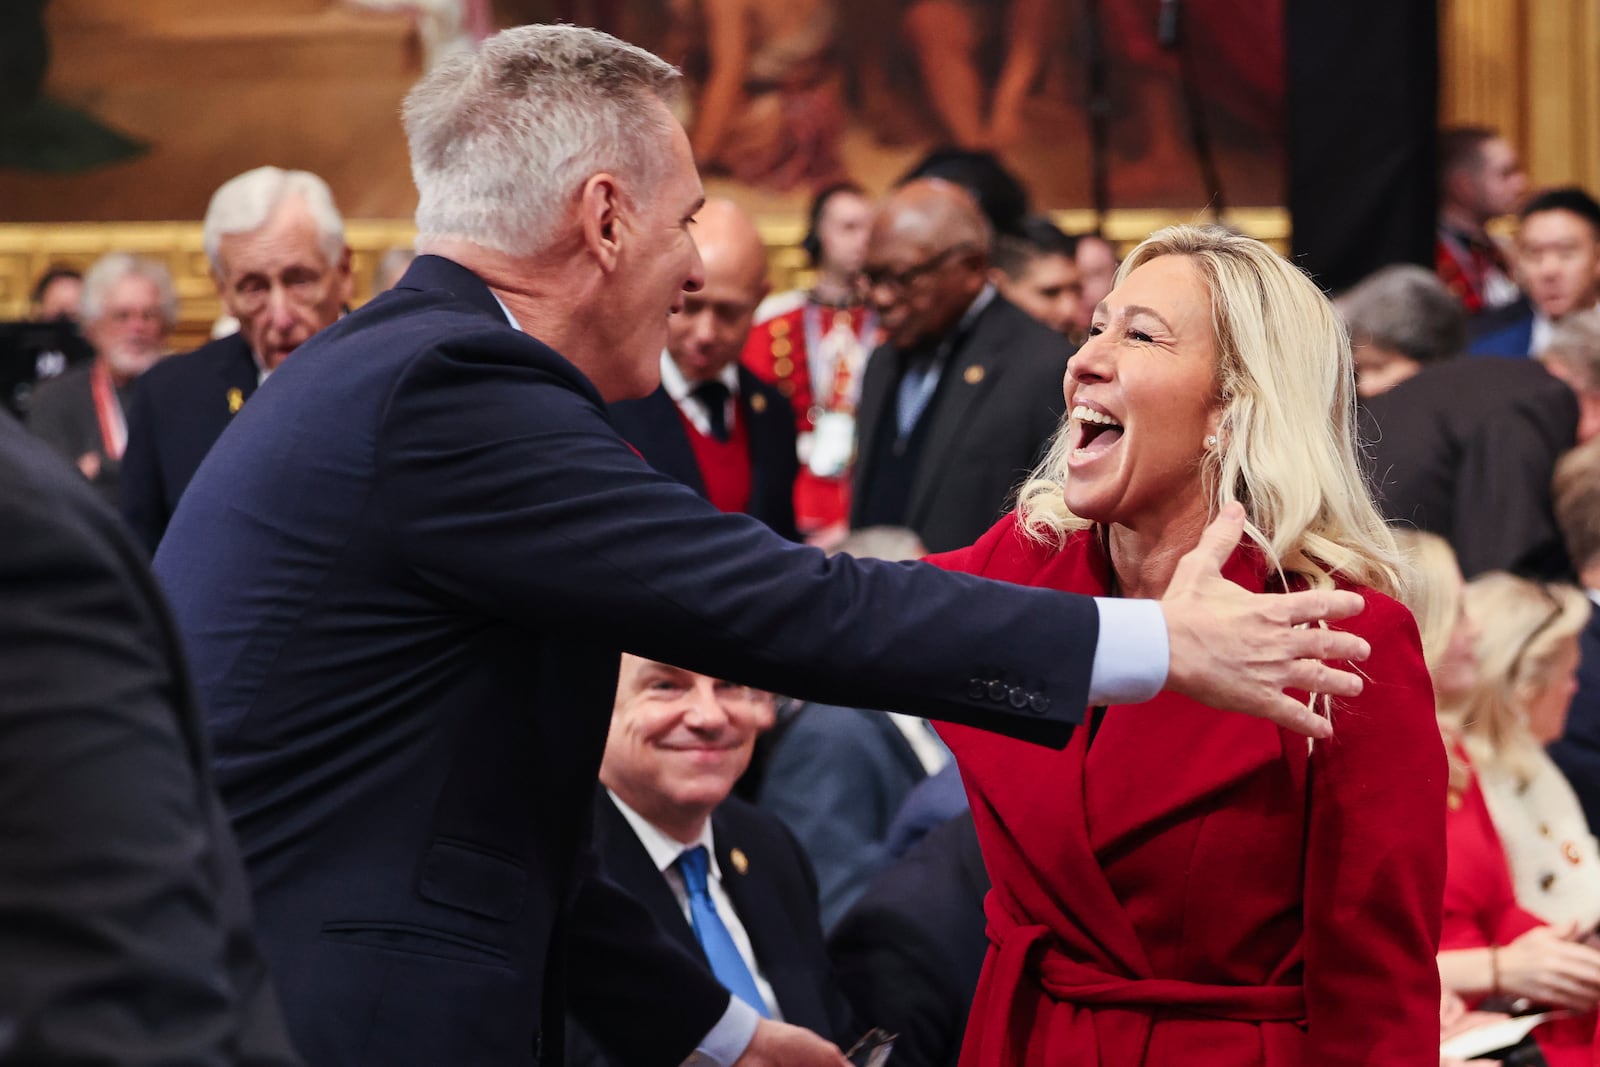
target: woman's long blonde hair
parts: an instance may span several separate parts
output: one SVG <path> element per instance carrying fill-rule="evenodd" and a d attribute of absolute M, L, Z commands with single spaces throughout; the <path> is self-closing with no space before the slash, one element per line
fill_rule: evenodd
<path fill-rule="evenodd" d="M 1453 707 L 1440 709 L 1442 717 L 1458 724 L 1469 756 L 1479 772 L 1498 771 L 1526 780 L 1535 770 L 1530 758 L 1540 745 L 1525 723 L 1525 709 L 1539 690 L 1551 682 L 1551 671 L 1562 642 L 1579 634 L 1589 619 L 1590 604 L 1584 593 L 1573 586 L 1537 583 L 1502 572 L 1489 572 L 1468 582 L 1464 596 L 1467 611 L 1480 630 L 1474 650 L 1478 665 L 1477 685 Z"/>
<path fill-rule="evenodd" d="M 1305 274 L 1258 241 L 1215 227 L 1173 226 L 1154 233 L 1135 248 L 1117 272 L 1118 285 L 1136 268 L 1161 256 L 1184 256 L 1197 267 L 1212 298 L 1212 321 L 1218 364 L 1218 386 L 1224 405 L 1216 447 L 1205 452 L 1201 471 L 1216 508 L 1237 499 L 1247 508 L 1247 533 L 1280 573 L 1297 575 L 1312 587 L 1331 585 L 1333 573 L 1392 595 L 1399 591 L 1401 570 L 1396 542 L 1368 496 L 1356 456 L 1353 374 L 1348 334 L 1331 304 Z M 1091 525 L 1068 510 L 1064 498 L 1071 444 L 1065 418 L 1044 459 L 1018 493 L 1020 523 L 1037 541 L 1059 545 L 1069 532 Z"/>
<path fill-rule="evenodd" d="M 1464 792 L 1470 783 L 1472 769 L 1458 755 L 1454 747 L 1461 734 L 1459 700 L 1455 695 L 1440 691 L 1438 684 L 1439 672 L 1444 665 L 1462 610 L 1462 578 L 1455 551 L 1445 539 L 1432 533 L 1405 528 L 1394 529 L 1394 536 L 1407 564 L 1399 599 L 1412 612 L 1419 630 L 1426 666 L 1435 682 L 1434 693 L 1440 730 L 1447 744 L 1449 785 L 1455 792 Z"/>

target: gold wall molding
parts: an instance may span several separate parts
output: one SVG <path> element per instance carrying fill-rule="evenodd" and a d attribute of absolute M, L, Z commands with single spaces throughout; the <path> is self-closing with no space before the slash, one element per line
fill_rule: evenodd
<path fill-rule="evenodd" d="M 1534 187 L 1578 183 L 1593 192 L 1600 189 L 1600 0 L 1440 0 L 1441 122 L 1446 125 L 1481 124 L 1499 129 L 1519 150 Z"/>

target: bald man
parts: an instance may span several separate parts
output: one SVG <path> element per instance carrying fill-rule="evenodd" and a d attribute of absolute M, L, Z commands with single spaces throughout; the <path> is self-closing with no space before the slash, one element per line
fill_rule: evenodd
<path fill-rule="evenodd" d="M 911 182 L 893 192 L 881 205 L 872 225 L 864 273 L 885 340 L 867 362 L 858 414 L 858 454 L 851 515 L 851 526 L 898 525 L 913 528 L 931 552 L 947 551 L 973 543 L 1008 507 L 1014 490 L 1041 457 L 1063 411 L 1062 379 L 1073 345 L 1002 298 L 987 280 L 992 233 L 971 194 L 952 184 L 934 179 Z"/>
<path fill-rule="evenodd" d="M 782 394 L 738 363 L 758 306 L 769 290 L 765 250 L 752 219 L 731 201 L 712 199 L 697 212 L 693 232 L 704 264 L 705 282 L 698 291 L 685 294 L 682 310 L 669 318 L 667 346 L 661 357 L 661 386 L 645 399 L 617 402 L 609 406 L 618 431 L 654 468 L 690 486 L 722 511 L 749 513 L 785 537 L 797 539 L 792 490 L 798 471 L 794 412 Z"/>

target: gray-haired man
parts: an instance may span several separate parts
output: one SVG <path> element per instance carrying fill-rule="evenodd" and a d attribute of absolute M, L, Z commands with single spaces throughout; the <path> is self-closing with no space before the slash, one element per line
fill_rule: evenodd
<path fill-rule="evenodd" d="M 120 500 L 125 517 L 153 554 L 185 488 L 213 444 L 261 381 L 311 336 L 336 320 L 351 294 L 350 250 L 345 243 L 343 222 L 326 183 L 309 172 L 259 166 L 224 183 L 213 195 L 204 222 L 204 245 L 223 308 L 240 323 L 238 331 L 167 362 L 134 391 L 129 405 L 128 434 Z"/>

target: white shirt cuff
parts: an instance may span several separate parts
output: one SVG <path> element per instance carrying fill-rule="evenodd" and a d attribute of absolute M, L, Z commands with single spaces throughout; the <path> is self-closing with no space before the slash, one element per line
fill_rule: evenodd
<path fill-rule="evenodd" d="M 736 997 L 730 996 L 729 1005 L 721 1018 L 702 1040 L 693 1054 L 684 1061 L 683 1067 L 730 1067 L 743 1055 L 753 1038 L 761 1017 L 757 1011 Z"/>
<path fill-rule="evenodd" d="M 1153 698 L 1165 684 L 1169 668 L 1170 654 L 1165 618 L 1158 601 L 1146 599 L 1098 598 L 1094 599 L 1099 613 L 1099 634 L 1092 665 L 1089 700 L 1091 706 L 1138 703 Z"/>

